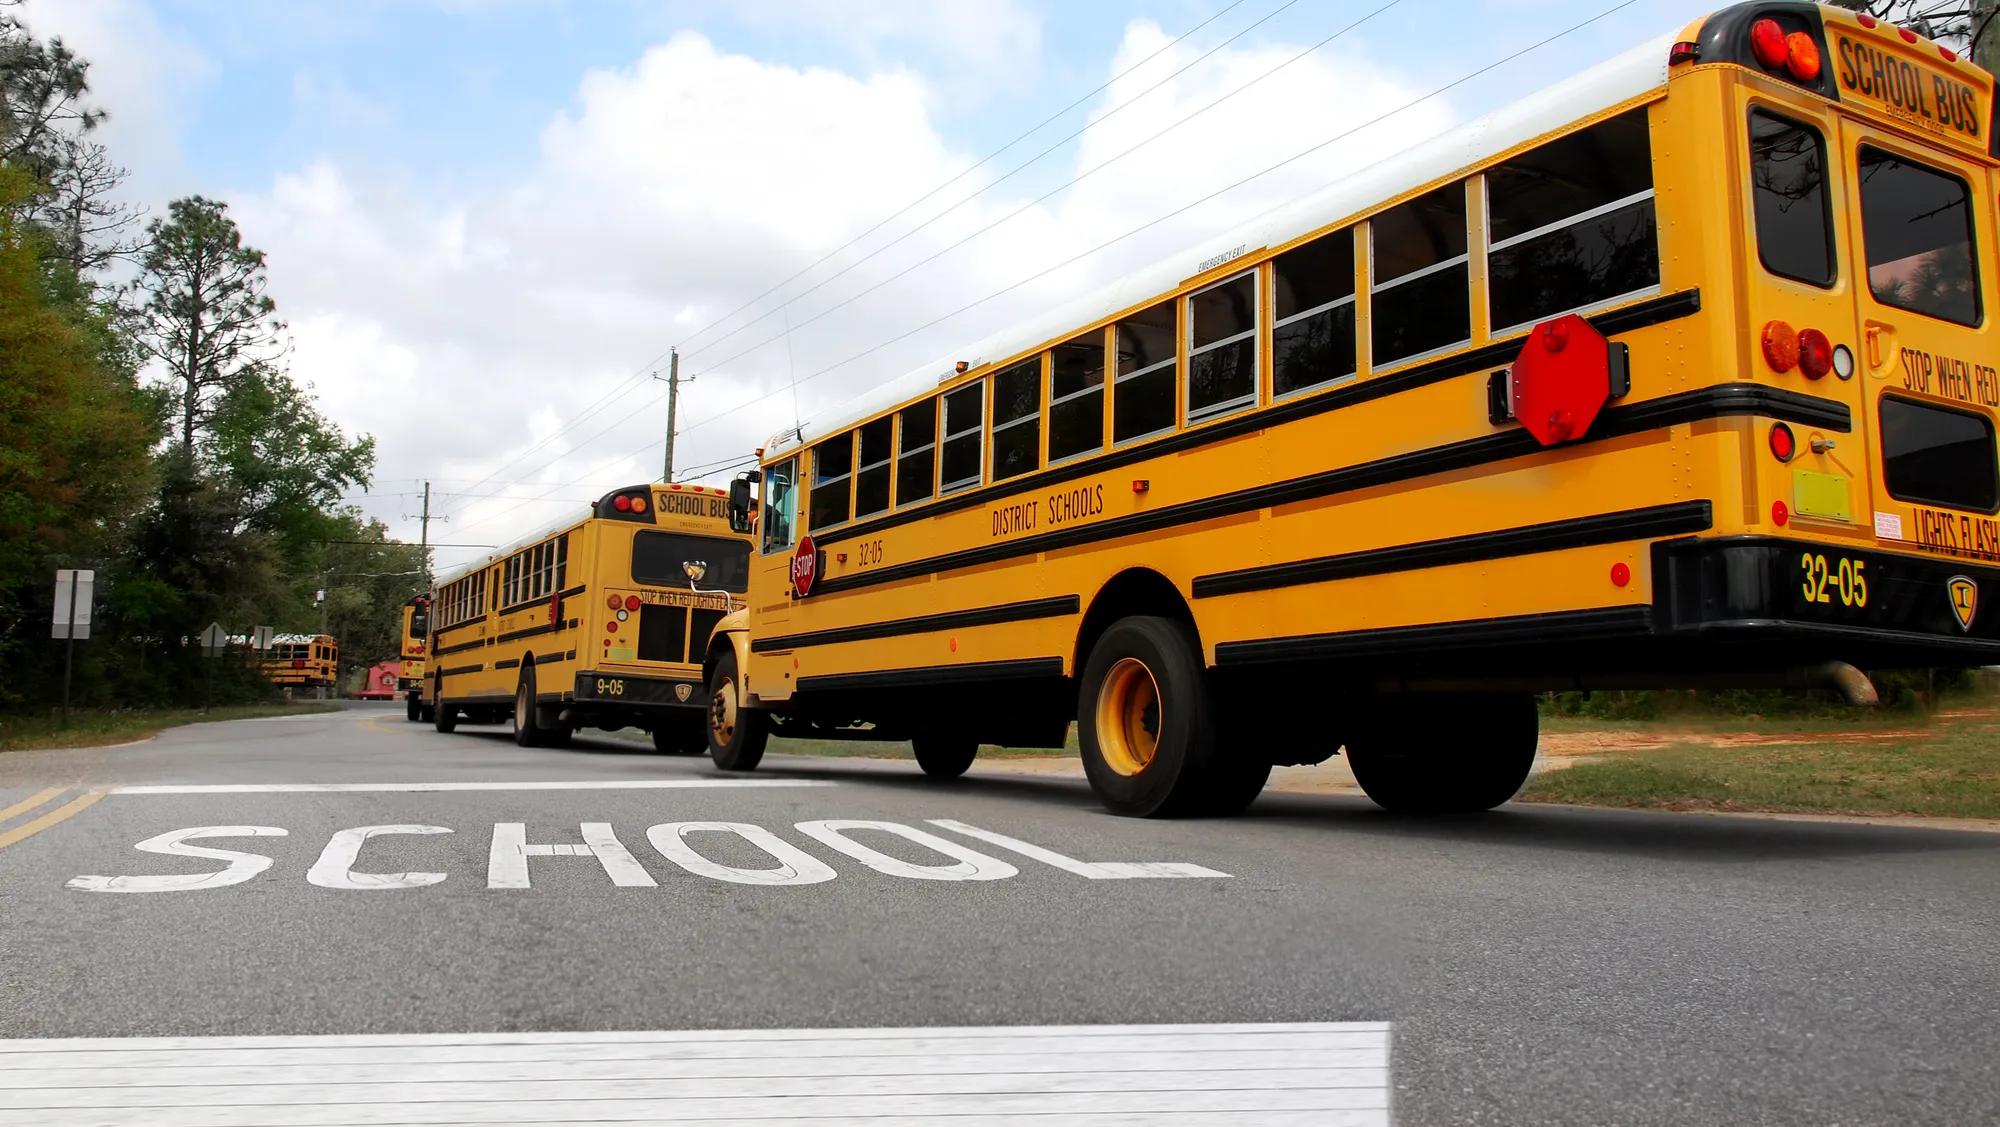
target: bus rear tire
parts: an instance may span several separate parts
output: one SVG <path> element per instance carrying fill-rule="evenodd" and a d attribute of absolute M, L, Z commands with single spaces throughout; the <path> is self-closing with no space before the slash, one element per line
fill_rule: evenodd
<path fill-rule="evenodd" d="M 1482 812 L 1505 804 L 1521 789 L 1532 767 L 1537 748 L 1539 724 L 1534 696 L 1523 693 L 1470 694 L 1387 697 L 1355 726 L 1346 745 L 1354 777 L 1370 799 L 1383 808 L 1396 813 L 1429 814 Z"/>
<path fill-rule="evenodd" d="M 663 721 L 653 728 L 651 735 L 656 751 L 661 754 L 687 756 L 699 755 L 708 751 L 707 718 L 700 714 L 694 714 L 684 718 L 678 717 Z"/>
<path fill-rule="evenodd" d="M 1081 756 L 1091 788 L 1110 812 L 1126 816 L 1157 817 L 1236 812 L 1254 797 L 1268 771 L 1238 770 L 1223 761 L 1216 743 L 1212 690 L 1193 638 L 1180 622 L 1156 616 L 1132 616 L 1114 622 L 1098 641 L 1085 662 L 1079 688 L 1078 727 Z M 1247 786 L 1254 775 L 1257 788 Z"/>
<path fill-rule="evenodd" d="M 513 713 L 513 741 L 520 747 L 542 747 L 547 743 L 547 733 L 538 722 L 535 678 L 533 668 L 529 667 L 524 670 L 518 683 Z"/>
<path fill-rule="evenodd" d="M 769 738 L 769 720 L 764 711 L 744 706 L 740 677 L 733 649 L 725 649 L 718 659 L 709 680 L 710 703 L 706 728 L 709 755 L 716 766 L 725 771 L 749 772 L 755 769 L 763 756 Z"/>
<path fill-rule="evenodd" d="M 436 731 L 445 734 L 453 733 L 457 725 L 458 716 L 456 708 L 447 704 L 440 699 L 433 707 L 433 724 Z"/>
<path fill-rule="evenodd" d="M 406 700 L 406 720 L 411 723 L 419 723 L 422 719 L 422 706 L 418 697 L 411 695 Z"/>
<path fill-rule="evenodd" d="M 914 736 L 912 742 L 915 759 L 926 776 L 934 779 L 947 780 L 961 777 L 974 761 L 979 746 L 976 740 L 965 736 L 927 733 Z"/>

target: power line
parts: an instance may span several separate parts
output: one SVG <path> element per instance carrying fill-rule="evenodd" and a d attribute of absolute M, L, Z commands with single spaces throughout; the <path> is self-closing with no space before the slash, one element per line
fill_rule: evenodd
<path fill-rule="evenodd" d="M 1173 210 L 1119 234 L 1084 251 L 960 307 L 797 380 L 798 384 L 816 379 L 1062 269 L 1277 170 L 1489 72 L 1633 5 L 1639 0 L 1623 0 L 1593 16 L 1407 102 L 1402 105 Z M 681 428 L 685 434 L 785 391 L 782 387 Z"/>
<path fill-rule="evenodd" d="M 787 332 L 822 319 L 944 256 L 1036 207 L 1092 175 L 1129 156 L 1197 117 L 1311 54 L 1402 1 L 1391 0 L 1329 36 L 1263 72 L 1242 85 L 1216 98 L 1140 141 L 939 250 L 794 325 L 788 324 Z M 705 368 L 704 372 L 733 363 L 780 339 L 774 335 Z M 810 293 L 810 289 L 791 300 Z M 822 282 L 831 281 L 837 274 Z"/>

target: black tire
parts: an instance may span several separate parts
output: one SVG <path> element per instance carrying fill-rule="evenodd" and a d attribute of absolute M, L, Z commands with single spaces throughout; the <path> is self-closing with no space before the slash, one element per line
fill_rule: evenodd
<path fill-rule="evenodd" d="M 552 748 L 564 748 L 570 746 L 575 734 L 575 729 L 564 727 L 543 728 L 544 746 Z"/>
<path fill-rule="evenodd" d="M 429 705 L 420 705 L 419 714 L 419 722 L 424 723 L 430 723 L 434 721 L 435 713 L 435 709 Z"/>
<path fill-rule="evenodd" d="M 710 706 L 707 713 L 706 735 L 709 755 L 716 766 L 725 771 L 749 772 L 755 769 L 763 757 L 769 736 L 769 720 L 763 711 L 742 706 L 741 681 L 733 649 L 724 649 L 709 677 Z"/>
<path fill-rule="evenodd" d="M 1523 693 L 1498 694 L 1411 694 L 1377 699 L 1353 727 L 1346 744 L 1350 766 L 1363 791 L 1382 808 L 1399 813 L 1425 814 L 1481 812 L 1506 804 L 1520 789 L 1532 768 L 1538 741 L 1539 720 L 1533 695 Z"/>
<path fill-rule="evenodd" d="M 447 734 L 451 733 L 456 729 L 458 718 L 458 710 L 439 699 L 433 707 L 433 724 L 436 731 Z"/>
<path fill-rule="evenodd" d="M 976 740 L 965 736 L 935 733 L 916 735 L 912 741 L 915 758 L 925 775 L 934 779 L 947 780 L 961 777 L 974 761 L 979 746 Z"/>
<path fill-rule="evenodd" d="M 512 717 L 514 742 L 521 747 L 541 747 L 547 744 L 546 731 L 539 723 L 539 708 L 536 698 L 536 684 L 534 668 L 529 666 L 523 669 L 517 687 Z"/>
<path fill-rule="evenodd" d="M 418 723 L 423 719 L 421 702 L 415 694 L 411 694 L 406 699 L 406 720 L 411 723 Z"/>
<path fill-rule="evenodd" d="M 1155 616 L 1133 616 L 1114 622 L 1092 649 L 1080 677 L 1078 727 L 1083 763 L 1092 788 L 1106 808 L 1119 815 L 1151 817 L 1236 812 L 1253 799 L 1269 770 L 1225 760 L 1217 745 L 1212 690 L 1195 641 L 1181 623 Z"/>

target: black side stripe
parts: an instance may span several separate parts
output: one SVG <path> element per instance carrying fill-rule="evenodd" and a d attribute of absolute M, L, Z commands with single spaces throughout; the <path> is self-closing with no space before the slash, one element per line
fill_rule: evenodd
<path fill-rule="evenodd" d="M 1465 353 L 1444 357 L 1386 375 L 1289 400 L 1173 436 L 995 484 L 880 518 L 815 534 L 816 543 L 823 546 L 870 535 L 913 521 L 976 506 L 1001 496 L 1038 489 L 1338 409 L 1384 397 L 1508 363 L 1521 351 L 1524 334 Z M 1701 310 L 1700 290 L 1691 288 L 1586 318 L 1605 335 L 1633 331 L 1693 315 Z"/>
<path fill-rule="evenodd" d="M 892 637 L 1077 614 L 1081 609 L 1080 596 L 1072 595 L 1040 599 L 797 634 L 752 639 L 752 652 L 782 651 L 796 648 Z"/>
<path fill-rule="evenodd" d="M 1632 540 L 1700 532 L 1712 528 L 1712 502 L 1701 500 L 1607 513 L 1486 532 L 1210 574 L 1194 579 L 1193 596 L 1204 598 L 1447 565 L 1498 559 Z"/>
<path fill-rule="evenodd" d="M 949 666 L 937 666 L 859 673 L 801 677 L 798 682 L 798 691 L 842 691 L 901 688 L 989 681 L 1062 677 L 1064 660 L 1058 656 Z"/>
<path fill-rule="evenodd" d="M 480 648 L 487 644 L 484 639 L 476 639 L 471 641 L 437 648 L 433 651 L 432 657 L 440 657 L 463 651 Z"/>
<path fill-rule="evenodd" d="M 559 592 L 559 597 L 566 600 L 584 593 L 587 589 L 587 585 L 580 584 L 565 589 Z"/>
<path fill-rule="evenodd" d="M 518 658 L 500 660 L 493 663 L 493 668 L 496 670 L 517 668 L 521 663 Z"/>
<path fill-rule="evenodd" d="M 1524 429 L 1514 429 L 1126 516 L 821 581 L 816 591 L 833 593 L 999 561 L 1381 486 L 1531 455 L 1546 450 Z M 1760 415 L 1843 431 L 1851 430 L 1851 417 L 1845 404 L 1758 385 L 1731 383 L 1604 410 L 1586 441 L 1623 436 L 1683 423 L 1737 415 Z"/>
<path fill-rule="evenodd" d="M 1619 638 L 1650 633 L 1653 620 L 1651 606 L 1621 606 L 1397 627 L 1220 643 L 1216 648 L 1216 666 L 1236 666 L 1273 662 L 1373 658 L 1389 654 L 1463 649 L 1467 647 Z"/>
<path fill-rule="evenodd" d="M 480 672 L 486 667 L 482 664 L 471 665 L 449 668 L 439 670 L 438 677 L 444 677 Z"/>
<path fill-rule="evenodd" d="M 539 626 L 503 633 L 497 636 L 496 641 L 503 643 L 555 632 L 563 627 L 551 623 Z"/>

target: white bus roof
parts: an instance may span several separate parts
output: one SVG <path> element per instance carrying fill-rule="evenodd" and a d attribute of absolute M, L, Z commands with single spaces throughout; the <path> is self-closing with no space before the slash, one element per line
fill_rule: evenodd
<path fill-rule="evenodd" d="M 1667 34 L 1353 174 L 1291 204 L 1271 210 L 1244 226 L 1129 275 L 1080 299 L 880 385 L 769 439 L 764 450 L 766 461 L 932 391 L 956 378 L 955 363 L 965 360 L 974 370 L 1002 361 L 1175 288 L 1202 271 L 1201 264 L 1253 253 L 1339 222 L 1404 193 L 1447 178 L 1511 148 L 1665 86 L 1672 36 Z"/>

